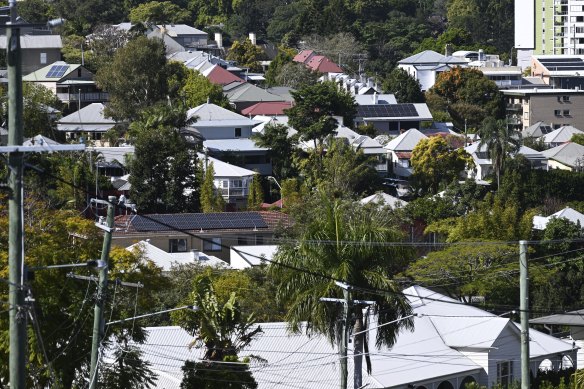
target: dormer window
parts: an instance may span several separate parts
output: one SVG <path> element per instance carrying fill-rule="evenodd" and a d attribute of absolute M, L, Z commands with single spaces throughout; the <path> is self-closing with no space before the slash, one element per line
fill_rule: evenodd
<path fill-rule="evenodd" d="M 240 138 L 242 133 L 242 129 L 240 128 L 235 128 L 235 138 Z"/>

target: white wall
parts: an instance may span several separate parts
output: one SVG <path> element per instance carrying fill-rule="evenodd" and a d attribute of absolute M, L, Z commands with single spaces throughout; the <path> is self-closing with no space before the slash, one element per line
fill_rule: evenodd
<path fill-rule="evenodd" d="M 514 22 L 515 30 L 515 48 L 522 49 L 531 49 L 535 48 L 535 4 L 534 0 L 515 0 L 515 24 Z"/>
<path fill-rule="evenodd" d="M 192 127 L 196 129 L 206 140 L 225 139 L 235 139 L 235 130 L 236 126 L 231 127 L 198 127 L 196 123 Z M 252 131 L 252 126 L 238 126 L 236 127 L 241 128 L 241 136 L 238 138 L 250 138 Z"/>

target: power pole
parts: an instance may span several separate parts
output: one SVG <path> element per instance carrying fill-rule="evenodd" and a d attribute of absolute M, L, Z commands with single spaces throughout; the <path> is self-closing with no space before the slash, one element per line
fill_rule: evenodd
<path fill-rule="evenodd" d="M 23 178 L 24 156 L 22 152 L 16 150 L 9 153 L 8 159 L 9 173 L 9 186 L 11 190 L 9 201 L 9 300 L 10 305 L 9 322 L 10 345 L 9 366 L 10 389 L 24 389 L 26 380 L 26 345 L 27 341 L 26 320 L 26 314 L 24 304 L 23 259 L 24 255 L 23 234 Z M 23 144 L 23 123 L 22 114 L 23 110 L 20 30 L 16 23 L 16 0 L 10 0 L 9 8 L 10 16 L 10 23 L 6 25 L 7 38 L 8 92 L 8 128 L 9 132 L 8 141 L 8 146 L 18 146 Z"/>
<path fill-rule="evenodd" d="M 94 311 L 94 322 L 92 340 L 92 347 L 90 371 L 90 378 L 89 389 L 96 389 L 98 386 L 98 370 L 99 350 L 104 334 L 103 308 L 106 298 L 108 282 L 108 277 L 109 255 L 111 244 L 114 221 L 114 215 L 116 196 L 109 196 L 107 201 L 97 199 L 92 201 L 98 204 L 107 204 L 108 208 L 107 213 L 106 226 L 99 224 L 95 225 L 105 230 L 101 256 L 101 260 L 106 262 L 106 266 L 100 269 L 98 289 Z"/>
<path fill-rule="evenodd" d="M 520 263 L 520 311 L 521 333 L 521 389 L 530 389 L 530 374 L 529 359 L 530 355 L 529 350 L 529 327 L 528 323 L 529 319 L 529 281 L 528 272 L 527 249 L 527 241 L 519 241 Z"/>
<path fill-rule="evenodd" d="M 343 295 L 344 299 L 343 310 L 342 329 L 340 349 L 340 373 L 341 371 L 340 388 L 343 389 L 347 389 L 348 367 L 347 355 L 348 341 L 351 320 L 350 316 L 352 304 L 351 303 L 351 296 L 350 287 L 348 286 L 343 288 Z"/>

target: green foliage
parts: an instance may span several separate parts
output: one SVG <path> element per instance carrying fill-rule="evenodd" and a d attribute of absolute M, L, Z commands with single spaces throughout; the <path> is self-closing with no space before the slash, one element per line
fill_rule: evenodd
<path fill-rule="evenodd" d="M 116 51 L 120 48 L 125 46 L 130 40 L 136 37 L 138 33 L 134 31 L 127 31 L 115 27 L 111 25 L 104 25 L 103 24 L 95 27 L 92 33 L 91 38 L 88 43 L 90 51 L 85 47 L 84 54 L 85 62 L 90 64 L 92 70 L 98 69 L 105 66 L 109 66 L 113 59 Z"/>
<path fill-rule="evenodd" d="M 72 33 L 84 36 L 91 32 L 92 28 L 100 23 L 110 24 L 117 23 L 124 18 L 125 11 L 124 8 L 124 3 L 116 0 L 95 0 L 91 1 L 81 0 L 57 0 L 51 3 L 54 7 L 56 15 L 66 20 L 65 29 Z"/>
<path fill-rule="evenodd" d="M 56 13 L 53 4 L 42 0 L 25 0 L 18 3 L 18 12 L 19 16 L 25 20 L 30 23 L 40 23 L 44 24 L 49 20 L 55 18 L 57 14 Z"/>
<path fill-rule="evenodd" d="M 190 13 L 170 1 L 150 1 L 138 5 L 130 10 L 129 18 L 132 23 L 137 23 L 160 24 L 164 25 L 169 24 L 178 24 L 190 22 L 191 17 Z"/>
<path fill-rule="evenodd" d="M 278 52 L 275 58 L 271 62 L 265 74 L 266 84 L 270 86 L 278 86 L 283 84 L 277 82 L 276 78 L 281 72 L 282 67 L 287 64 L 291 63 L 296 51 L 283 45 L 278 47 Z"/>
<path fill-rule="evenodd" d="M 222 212 L 225 210 L 225 202 L 222 196 L 215 187 L 214 180 L 215 173 L 212 161 L 204 168 L 204 173 L 203 180 L 200 192 L 200 197 L 201 211 L 205 213 Z"/>
<path fill-rule="evenodd" d="M 256 389 L 258 385 L 253 377 L 248 365 L 236 360 L 232 364 L 222 363 L 215 363 L 211 361 L 200 362 L 186 361 L 182 368 L 183 372 L 183 379 L 181 382 L 180 389 L 221 389 L 225 388 L 236 389 Z"/>
<path fill-rule="evenodd" d="M 71 34 L 72 35 L 67 35 L 62 38 L 63 45 L 61 52 L 64 60 L 68 63 L 79 64 L 84 63 L 84 67 L 93 72 L 97 70 L 97 59 L 91 50 L 88 50 L 85 37 L 79 35 Z"/>
<path fill-rule="evenodd" d="M 316 83 L 320 75 L 303 64 L 294 62 L 288 62 L 279 68 L 279 73 L 275 75 L 275 79 L 274 84 L 280 86 L 285 86 L 294 89 L 298 89 Z"/>
<path fill-rule="evenodd" d="M 449 71 L 440 73 L 434 85 L 426 94 L 427 102 L 432 112 L 445 111 L 451 116 L 456 128 L 465 128 L 465 120 L 468 127 L 478 127 L 488 117 L 499 119 L 503 117 L 504 113 L 502 96 L 496 84 L 484 76 L 481 71 L 473 68 L 454 68 Z"/>
<path fill-rule="evenodd" d="M 434 136 L 422 140 L 416 145 L 412 153 L 411 163 L 414 170 L 414 179 L 419 182 L 424 193 L 436 194 L 441 184 L 447 184 L 457 179 L 468 164 L 472 163 L 472 158 L 461 148 L 453 149 L 449 146 L 444 138 L 440 136 Z"/>
<path fill-rule="evenodd" d="M 398 68 L 395 68 L 383 82 L 383 90 L 389 93 L 393 93 L 399 103 L 425 103 L 425 97 L 421 89 L 420 83 L 414 78 L 410 76 L 406 70 Z"/>
<path fill-rule="evenodd" d="M 322 144 L 324 139 L 335 132 L 337 127 L 337 122 L 331 117 L 334 115 L 343 116 L 344 124 L 350 126 L 356 112 L 356 104 L 354 98 L 349 92 L 339 89 L 335 83 L 331 82 L 324 82 L 305 86 L 296 91 L 291 93 L 295 101 L 295 105 L 287 111 L 290 125 L 297 130 L 302 140 L 307 141 L 313 141 L 316 150 L 318 143 Z"/>
<path fill-rule="evenodd" d="M 131 129 L 135 136 L 135 153 L 129 164 L 131 189 L 130 194 L 140 210 L 145 213 L 193 212 L 198 211 L 198 181 L 199 177 L 195 177 L 196 161 L 196 155 L 181 136 L 178 131 L 186 116 L 184 108 L 160 105 L 144 111 L 138 120 L 132 123 Z"/>
<path fill-rule="evenodd" d="M 294 176 L 296 172 L 293 165 L 291 156 L 295 153 L 297 144 L 297 137 L 289 137 L 288 132 L 288 127 L 280 123 L 270 123 L 264 127 L 263 133 L 253 133 L 252 138 L 258 147 L 268 148 L 271 162 L 272 160 L 272 170 L 275 177 L 280 180 Z"/>
<path fill-rule="evenodd" d="M 56 113 L 51 113 L 49 109 L 61 109 L 62 104 L 52 91 L 39 84 L 33 83 L 23 83 L 23 123 L 25 137 L 33 137 L 39 134 L 57 140 L 56 127 L 56 121 L 58 118 Z"/>
<path fill-rule="evenodd" d="M 584 145 L 584 134 L 574 134 L 571 139 L 570 141 L 581 145 Z"/>
<path fill-rule="evenodd" d="M 261 205 L 264 201 L 264 196 L 262 187 L 261 182 L 261 177 L 259 174 L 255 174 L 250 185 L 248 193 L 248 197 L 247 208 L 250 210 L 257 210 L 261 208 Z"/>
<path fill-rule="evenodd" d="M 472 39 L 470 33 L 466 30 L 459 28 L 449 28 L 436 38 L 432 37 L 425 38 L 420 44 L 416 50 L 417 53 L 427 50 L 431 50 L 440 53 L 444 53 L 445 47 L 448 43 L 450 45 L 452 50 L 454 51 L 472 48 Z"/>
<path fill-rule="evenodd" d="M 195 107 L 207 102 L 218 105 L 227 109 L 232 109 L 227 98 L 223 93 L 221 85 L 211 83 L 206 77 L 196 70 L 190 69 L 185 69 L 186 75 L 183 83 L 181 85 L 179 94 L 183 97 L 185 104 L 189 107 Z"/>
<path fill-rule="evenodd" d="M 234 41 L 228 52 L 227 59 L 235 61 L 241 67 L 249 68 L 250 71 L 254 72 L 258 72 L 262 70 L 261 65 L 259 61 L 264 60 L 265 54 L 261 48 L 253 44 L 248 38 L 243 41 Z"/>
<path fill-rule="evenodd" d="M 500 173 L 504 166 L 505 160 L 510 156 L 515 154 L 520 149 L 520 140 L 516 133 L 510 130 L 505 120 L 496 120 L 491 117 L 487 117 L 483 122 L 478 133 L 481 139 L 478 147 L 486 146 L 496 174 L 497 182 L 497 188 L 500 188 Z"/>
<path fill-rule="evenodd" d="M 136 389 L 148 389 L 155 386 L 155 382 L 157 375 L 150 369 L 151 365 L 149 362 L 141 359 L 143 353 L 135 346 L 129 346 L 126 344 L 115 349 L 113 353 L 113 361 L 110 363 L 105 363 L 99 368 L 100 376 L 99 380 L 102 387 L 109 389 L 121 388 Z"/>
<path fill-rule="evenodd" d="M 284 200 L 283 204 L 282 204 L 285 210 L 291 209 L 295 209 L 297 207 L 301 207 L 304 203 L 304 199 L 308 197 L 310 192 L 310 188 L 302 183 L 298 178 L 290 178 L 282 181 L 281 184 L 282 188 L 281 191 L 281 195 Z"/>
<path fill-rule="evenodd" d="M 98 85 L 109 93 L 110 100 L 105 112 L 109 116 L 115 119 L 137 119 L 140 110 L 152 106 L 161 100 L 165 99 L 168 92 L 166 59 L 164 45 L 160 39 L 149 39 L 142 35 L 132 40 L 125 46 L 115 52 L 111 65 L 99 69 L 96 75 L 96 81 Z"/>

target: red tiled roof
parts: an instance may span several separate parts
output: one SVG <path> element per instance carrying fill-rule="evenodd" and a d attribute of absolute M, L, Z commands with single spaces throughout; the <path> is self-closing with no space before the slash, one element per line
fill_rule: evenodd
<path fill-rule="evenodd" d="M 309 60 L 314 53 L 314 51 L 312 50 L 303 50 L 299 52 L 293 59 L 294 62 L 305 63 Z"/>
<path fill-rule="evenodd" d="M 315 71 L 322 73 L 343 73 L 342 69 L 328 58 L 323 56 L 314 56 L 306 63 L 308 67 Z"/>
<path fill-rule="evenodd" d="M 223 86 L 234 82 L 238 82 L 243 83 L 245 81 L 237 76 L 218 65 L 215 65 L 214 67 L 207 75 L 208 80 L 215 84 L 218 84 Z"/>
<path fill-rule="evenodd" d="M 283 115 L 285 109 L 291 108 L 292 104 L 291 102 L 259 102 L 241 111 L 241 114 L 246 116 L 251 115 Z"/>

